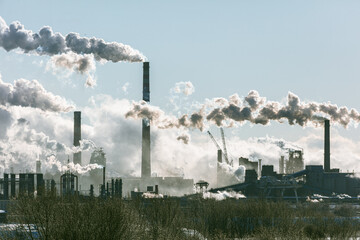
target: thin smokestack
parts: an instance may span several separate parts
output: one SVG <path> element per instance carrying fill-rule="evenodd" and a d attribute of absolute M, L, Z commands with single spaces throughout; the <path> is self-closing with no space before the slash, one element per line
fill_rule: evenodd
<path fill-rule="evenodd" d="M 74 141 L 73 145 L 76 147 L 78 147 L 80 146 L 81 134 L 81 112 L 79 111 L 75 111 L 74 114 Z M 74 164 L 80 164 L 81 166 L 81 153 L 80 151 L 78 152 L 73 154 L 73 160 Z"/>
<path fill-rule="evenodd" d="M 324 123 L 325 128 L 324 141 L 324 171 L 326 172 L 330 172 L 330 122 L 329 120 L 325 120 Z"/>
<path fill-rule="evenodd" d="M 142 161 L 141 176 L 142 178 L 146 178 L 151 177 L 151 169 L 150 148 L 150 120 L 146 118 L 142 118 Z M 143 100 L 147 102 L 150 102 L 150 93 L 149 72 L 149 62 L 144 62 L 143 65 Z"/>
<path fill-rule="evenodd" d="M 222 154 L 223 156 L 222 150 L 219 149 L 217 152 L 217 187 L 220 187 L 221 183 L 221 178 L 222 174 L 221 170 L 220 163 L 222 163 Z"/>
<path fill-rule="evenodd" d="M 222 163 L 222 150 L 218 150 L 217 155 L 217 159 L 218 163 Z"/>

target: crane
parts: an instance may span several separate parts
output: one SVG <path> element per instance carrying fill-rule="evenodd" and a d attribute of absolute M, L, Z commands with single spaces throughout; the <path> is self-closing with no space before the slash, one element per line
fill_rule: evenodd
<path fill-rule="evenodd" d="M 221 133 L 222 141 L 223 142 L 224 154 L 226 161 L 229 162 L 227 150 L 226 145 L 224 131 L 222 127 L 220 129 Z"/>
<path fill-rule="evenodd" d="M 214 143 L 216 146 L 218 150 L 222 150 L 221 148 L 213 136 L 210 132 L 211 131 L 207 131 L 207 132 L 211 139 Z M 224 151 L 222 151 L 226 162 L 228 164 L 230 164 L 227 157 L 224 153 Z"/>

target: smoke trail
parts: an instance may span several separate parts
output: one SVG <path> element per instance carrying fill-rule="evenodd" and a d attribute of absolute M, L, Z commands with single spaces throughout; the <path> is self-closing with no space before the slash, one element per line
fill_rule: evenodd
<path fill-rule="evenodd" d="M 94 58 L 92 54 L 89 54 L 79 55 L 72 52 L 67 52 L 69 53 L 63 53 L 59 55 L 55 55 L 51 57 L 49 63 L 52 68 L 59 67 L 65 68 L 73 72 L 73 71 L 78 72 L 82 74 L 85 74 L 95 70 L 95 62 Z"/>
<path fill-rule="evenodd" d="M 141 62 L 145 60 L 145 58 L 140 52 L 125 44 L 114 42 L 106 42 L 102 39 L 92 38 L 80 37 L 78 33 L 68 33 L 65 37 L 59 33 L 54 33 L 51 27 L 47 26 L 40 29 L 39 33 L 35 33 L 30 30 L 25 29 L 23 25 L 20 22 L 16 21 L 7 26 L 6 22 L 0 17 L 0 47 L 3 47 L 7 52 L 18 48 L 24 51 L 25 53 L 34 52 L 40 55 L 47 55 L 51 56 L 64 53 L 71 52 L 82 55 L 85 54 L 93 54 L 97 60 L 103 60 L 115 62 L 123 61 L 132 62 Z"/>
<path fill-rule="evenodd" d="M 231 127 L 235 124 L 241 124 L 245 122 L 256 124 L 268 125 L 271 120 L 281 122 L 287 120 L 290 125 L 297 124 L 301 126 L 305 126 L 310 123 L 316 125 L 323 124 L 319 120 L 329 119 L 334 123 L 338 123 L 346 128 L 351 121 L 360 123 L 360 113 L 353 109 L 349 109 L 346 107 L 338 107 L 336 104 L 311 102 L 307 103 L 301 102 L 299 97 L 289 91 L 285 105 L 279 102 L 267 101 L 266 98 L 260 96 L 257 91 L 252 90 L 242 101 L 237 94 L 230 96 L 229 100 L 222 98 L 215 98 L 202 105 L 200 111 L 192 113 L 190 117 L 186 114 L 178 118 L 166 115 L 158 108 L 146 104 L 138 103 L 133 103 L 133 107 L 126 116 L 128 117 L 139 118 L 145 117 L 149 119 L 153 125 L 160 126 L 163 128 L 183 127 L 188 128 L 197 128 L 202 131 L 208 124 L 214 124 L 218 126 L 222 126 Z"/>
<path fill-rule="evenodd" d="M 92 141 L 87 139 L 83 139 L 81 140 L 80 141 L 80 146 L 73 146 L 73 153 L 76 153 L 82 151 L 89 151 L 95 149 L 96 149 L 96 144 Z"/>
<path fill-rule="evenodd" d="M 24 79 L 15 80 L 13 85 L 3 82 L 0 74 L 0 105 L 6 106 L 8 105 L 17 106 L 38 108 L 44 111 L 61 112 L 67 112 L 74 108 L 66 102 L 66 100 L 47 91 L 43 87 L 38 81 L 34 80 L 31 81 Z"/>
<path fill-rule="evenodd" d="M 217 193 L 205 192 L 204 192 L 202 197 L 205 199 L 214 199 L 218 201 L 220 201 L 231 198 L 239 199 L 242 198 L 246 198 L 246 196 L 241 193 L 239 193 L 232 191 L 226 192 L 228 191 L 218 191 Z"/>
<path fill-rule="evenodd" d="M 84 166 L 78 165 L 80 164 L 75 164 L 72 162 L 65 164 L 64 164 L 57 159 L 55 155 L 51 155 L 47 156 L 45 161 L 43 161 L 43 165 L 45 169 L 49 170 L 52 172 L 62 172 L 69 171 L 73 173 L 81 174 L 85 174 L 94 169 L 102 169 L 103 167 L 102 165 L 96 164 L 89 164 Z"/>
<path fill-rule="evenodd" d="M 185 127 L 186 128 L 195 128 L 203 130 L 204 126 L 204 113 L 202 109 L 198 112 L 192 113 L 190 117 L 186 114 L 179 118 L 172 116 L 166 115 L 164 111 L 157 107 L 149 105 L 148 103 L 144 101 L 138 102 L 132 102 L 132 108 L 126 112 L 125 117 L 128 118 L 142 119 L 143 118 L 150 120 L 150 123 L 162 129 L 175 128 Z"/>

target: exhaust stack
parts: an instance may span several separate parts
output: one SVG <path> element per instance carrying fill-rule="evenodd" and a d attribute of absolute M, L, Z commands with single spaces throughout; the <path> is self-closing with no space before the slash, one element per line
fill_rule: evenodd
<path fill-rule="evenodd" d="M 324 171 L 326 172 L 330 172 L 330 122 L 329 120 L 325 120 L 324 123 L 325 130 L 324 137 Z"/>
<path fill-rule="evenodd" d="M 79 111 L 75 111 L 74 114 L 74 140 L 73 145 L 76 147 L 80 146 L 81 134 L 81 112 Z M 80 164 L 81 166 L 81 152 L 78 152 L 73 154 L 73 163 L 76 164 Z"/>
<path fill-rule="evenodd" d="M 143 178 L 147 178 L 151 177 L 151 169 L 150 148 L 150 123 L 149 119 L 144 118 L 143 120 L 142 118 L 142 154 L 141 173 L 141 177 Z M 144 62 L 143 65 L 143 100 L 147 102 L 150 102 L 150 93 L 149 72 L 149 62 Z"/>

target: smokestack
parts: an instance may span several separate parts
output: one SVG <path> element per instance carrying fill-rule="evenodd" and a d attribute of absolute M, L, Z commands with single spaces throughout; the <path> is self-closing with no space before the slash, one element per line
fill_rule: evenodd
<path fill-rule="evenodd" d="M 36 162 L 36 173 L 41 173 L 41 162 L 42 161 L 38 160 Z"/>
<path fill-rule="evenodd" d="M 258 177 L 260 178 L 261 177 L 262 167 L 262 159 L 258 159 Z"/>
<path fill-rule="evenodd" d="M 217 155 L 217 161 L 220 163 L 222 163 L 222 150 L 218 150 Z"/>
<path fill-rule="evenodd" d="M 221 179 L 222 181 L 222 174 L 221 170 L 220 163 L 222 163 L 222 154 L 223 156 L 222 150 L 219 149 L 217 152 L 217 183 L 216 183 L 218 188 L 219 187 L 222 185 Z"/>
<path fill-rule="evenodd" d="M 142 160 L 141 177 L 143 178 L 147 178 L 151 177 L 151 169 L 150 148 L 150 123 L 149 119 L 144 118 L 143 120 L 142 118 Z M 144 62 L 143 65 L 143 100 L 147 102 L 150 102 L 150 95 L 149 74 L 149 62 Z"/>
<path fill-rule="evenodd" d="M 285 160 L 284 161 L 284 156 L 281 156 L 279 162 L 279 172 L 280 174 L 284 174 L 285 173 L 284 169 L 285 170 L 284 166 Z"/>
<path fill-rule="evenodd" d="M 74 141 L 73 145 L 76 147 L 80 146 L 81 134 L 81 112 L 79 111 L 75 111 L 74 114 Z M 80 164 L 81 166 L 81 152 L 78 152 L 73 154 L 73 163 L 76 164 Z"/>
<path fill-rule="evenodd" d="M 105 188 L 105 181 L 106 173 L 106 169 L 104 165 L 103 170 L 103 185 Z"/>
<path fill-rule="evenodd" d="M 325 128 L 324 141 L 324 171 L 326 172 L 330 172 L 330 122 L 329 120 L 325 120 L 324 123 Z"/>

